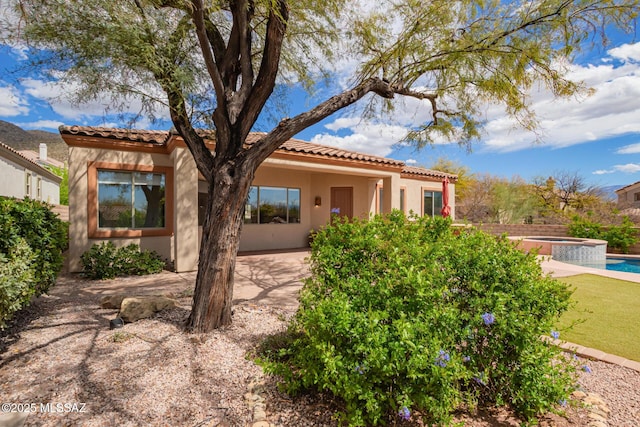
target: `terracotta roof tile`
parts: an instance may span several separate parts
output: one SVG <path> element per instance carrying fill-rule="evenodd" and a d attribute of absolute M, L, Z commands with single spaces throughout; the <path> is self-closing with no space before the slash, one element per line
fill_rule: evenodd
<path fill-rule="evenodd" d="M 458 179 L 457 175 L 447 173 L 439 171 L 424 168 L 409 166 L 404 166 L 402 170 L 402 174 L 423 176 L 436 178 L 443 179 L 446 177 L 450 179 L 453 183 Z"/>
<path fill-rule="evenodd" d="M 407 166 L 401 161 L 342 149 L 308 142 L 297 139 L 290 139 L 281 145 L 278 151 L 301 153 L 347 160 L 353 160 L 395 167 L 402 167 L 402 173 L 410 175 L 441 179 L 448 176 L 454 182 L 458 176 L 422 168 Z M 70 126 L 60 126 L 59 130 L 61 134 L 81 135 L 92 137 L 110 138 L 129 141 L 151 143 L 159 145 L 165 145 L 172 133 L 176 131 L 163 131 L 143 130 L 96 127 Z M 249 146 L 267 134 L 259 132 L 254 132 L 249 135 L 246 142 Z M 197 130 L 201 136 L 210 139 L 215 139 L 215 131 Z"/>
<path fill-rule="evenodd" d="M 112 138 L 122 140 L 140 142 L 151 143 L 159 145 L 165 145 L 170 135 L 169 131 L 143 130 L 119 128 L 96 127 L 74 126 L 63 126 L 58 127 L 61 134 L 79 135 L 93 137 Z"/>

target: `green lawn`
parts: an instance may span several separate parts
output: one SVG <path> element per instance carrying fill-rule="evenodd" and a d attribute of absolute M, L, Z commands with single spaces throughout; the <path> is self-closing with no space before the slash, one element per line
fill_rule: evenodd
<path fill-rule="evenodd" d="M 575 290 L 571 298 L 578 303 L 562 316 L 558 328 L 561 332 L 561 339 L 640 362 L 640 283 L 636 283 L 588 274 L 559 278 Z M 577 324 L 569 332 L 563 329 L 576 320 L 584 320 L 584 322 Z"/>

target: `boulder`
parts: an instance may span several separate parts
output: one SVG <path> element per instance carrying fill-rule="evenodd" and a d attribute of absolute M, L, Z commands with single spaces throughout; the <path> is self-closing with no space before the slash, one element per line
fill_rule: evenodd
<path fill-rule="evenodd" d="M 140 296 L 136 297 L 127 297 L 122 300 L 120 308 L 120 317 L 126 322 L 134 322 L 141 319 L 150 317 L 162 310 L 175 307 L 177 304 L 176 300 L 161 296 Z"/>
<path fill-rule="evenodd" d="M 116 295 L 106 295 L 101 298 L 100 303 L 101 308 L 106 309 L 115 309 L 119 310 L 122 302 L 127 296 L 122 294 Z"/>

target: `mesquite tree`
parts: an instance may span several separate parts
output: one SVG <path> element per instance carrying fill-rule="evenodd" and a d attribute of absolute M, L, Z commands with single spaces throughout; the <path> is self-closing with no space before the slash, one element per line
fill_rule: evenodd
<path fill-rule="evenodd" d="M 533 84 L 544 83 L 556 96 L 570 96 L 586 89 L 581 83 L 566 80 L 566 67 L 577 48 L 587 39 L 601 42 L 605 27 L 632 28 L 639 0 L 563 0 L 461 1 L 381 0 L 372 4 L 348 0 L 6 0 L 16 7 L 6 16 L 2 32 L 5 43 L 27 47 L 33 66 L 68 85 L 69 94 L 78 102 L 111 93 L 110 110 L 120 110 L 134 99 L 141 102 L 141 113 L 153 117 L 159 102 L 167 106 L 175 129 L 185 141 L 209 187 L 193 307 L 187 329 L 204 332 L 230 323 L 234 268 L 245 200 L 257 167 L 287 139 L 332 114 L 366 97 L 373 114 L 391 110 L 396 95 L 424 100 L 431 118 L 407 136 L 419 146 L 432 142 L 435 135 L 467 143 L 480 135 L 479 109 L 488 102 L 501 103 L 524 127 L 535 128 L 536 122 L 528 108 L 527 92 Z M 305 112 L 282 120 L 252 145 L 244 142 L 279 84 L 299 84 L 312 89 L 315 79 L 331 77 L 345 81 L 344 70 L 351 70 L 350 86 Z M 215 130 L 215 152 L 208 151 L 199 128 Z"/>

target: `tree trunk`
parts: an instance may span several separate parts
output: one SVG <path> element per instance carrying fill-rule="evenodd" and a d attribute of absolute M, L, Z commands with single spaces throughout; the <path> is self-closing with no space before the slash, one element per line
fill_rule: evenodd
<path fill-rule="evenodd" d="M 187 330 L 200 333 L 205 333 L 232 323 L 232 305 L 235 265 L 243 219 L 244 206 L 254 173 L 239 170 L 232 162 L 217 166 L 213 179 L 214 183 L 209 185 L 207 211 L 203 227 L 199 263 L 192 311 L 187 323 Z"/>

